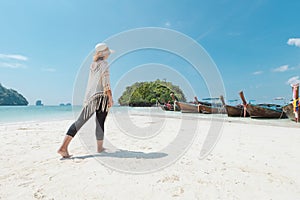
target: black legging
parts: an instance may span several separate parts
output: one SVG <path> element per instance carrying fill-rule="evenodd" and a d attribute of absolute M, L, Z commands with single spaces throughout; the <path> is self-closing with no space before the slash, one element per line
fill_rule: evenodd
<path fill-rule="evenodd" d="M 103 140 L 104 136 L 104 124 L 107 114 L 107 112 L 102 112 L 101 110 L 97 110 L 96 113 L 96 139 L 99 140 Z M 67 133 L 68 136 L 74 137 L 79 130 L 90 118 L 93 114 L 93 113 L 89 116 L 84 119 L 84 110 L 82 110 L 80 115 L 76 121 L 71 125 Z"/>

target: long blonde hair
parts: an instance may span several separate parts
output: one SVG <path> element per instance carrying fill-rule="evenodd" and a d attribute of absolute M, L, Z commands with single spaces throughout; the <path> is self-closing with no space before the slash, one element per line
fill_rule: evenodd
<path fill-rule="evenodd" d="M 95 55 L 94 55 L 93 59 L 95 62 L 99 60 L 99 59 L 103 60 L 105 56 L 110 55 L 111 52 L 110 52 L 108 48 L 107 48 L 102 51 L 96 51 Z"/>
<path fill-rule="evenodd" d="M 100 59 L 103 60 L 103 57 L 104 57 L 102 51 L 97 51 L 93 57 L 93 61 L 95 61 L 95 62 L 99 60 Z M 102 59 L 101 59 L 101 58 L 102 58 Z"/>

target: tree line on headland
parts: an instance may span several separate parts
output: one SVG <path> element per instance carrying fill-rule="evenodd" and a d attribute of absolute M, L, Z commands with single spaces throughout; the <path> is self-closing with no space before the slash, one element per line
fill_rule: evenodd
<path fill-rule="evenodd" d="M 179 86 L 174 85 L 170 82 L 162 81 L 158 79 L 156 81 L 146 82 L 137 82 L 132 85 L 127 87 L 121 96 L 118 100 L 118 103 L 122 106 L 128 106 L 139 107 L 150 106 L 155 105 L 158 101 L 159 103 L 174 102 L 169 94 L 173 92 L 176 97 L 177 97 L 179 101 L 186 101 L 185 95 L 179 87 Z"/>

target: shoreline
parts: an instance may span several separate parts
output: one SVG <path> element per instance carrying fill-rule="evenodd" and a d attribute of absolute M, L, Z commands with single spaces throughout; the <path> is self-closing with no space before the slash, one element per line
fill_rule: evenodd
<path fill-rule="evenodd" d="M 219 114 L 204 114 L 184 113 L 180 113 L 173 115 L 168 112 L 168 114 L 164 115 L 151 114 L 151 117 L 166 118 L 176 119 L 180 119 L 184 118 L 190 120 L 195 120 L 214 121 L 230 123 L 250 124 L 257 125 L 261 125 L 279 127 L 286 127 L 295 128 L 299 127 L 300 129 L 300 123 L 297 123 L 289 119 L 262 119 L 256 118 L 258 119 L 253 119 L 249 117 L 246 118 L 242 117 L 229 117 L 225 115 Z M 0 122 L 0 126 L 19 124 L 30 123 L 42 123 L 62 121 L 72 121 L 76 120 L 76 116 L 74 115 L 73 117 L 69 116 L 70 117 L 61 117 L 60 119 L 54 118 L 48 118 L 36 120 L 13 121 L 4 122 Z M 136 113 L 132 114 L 129 115 L 133 116 L 148 116 L 147 114 L 143 113 Z"/>
<path fill-rule="evenodd" d="M 118 107 L 113 107 L 109 114 L 110 115 L 125 114 L 129 114 L 133 116 L 147 116 L 149 115 L 155 117 L 166 118 L 183 119 L 181 118 L 196 120 L 200 120 L 211 121 L 211 120 L 227 122 L 232 123 L 253 124 L 260 125 L 266 125 L 280 127 L 300 127 L 300 123 L 295 123 L 294 121 L 287 119 L 253 119 L 249 117 L 246 118 L 242 117 L 229 117 L 225 114 L 204 114 L 192 113 L 170 112 L 163 111 L 158 107 Z M 59 121 L 64 120 L 75 120 L 77 115 L 80 111 L 81 106 L 75 106 L 75 110 L 73 109 L 64 112 L 60 112 L 56 115 L 51 112 L 48 116 L 46 111 L 42 111 L 43 113 L 40 117 L 40 115 L 33 117 L 31 115 L 28 117 L 24 117 L 27 116 L 23 114 L 21 119 L 11 119 L 0 121 L 0 125 L 6 125 L 24 123 L 37 123 L 50 121 L 51 122 Z M 60 109 L 65 107 L 63 106 L 45 106 L 50 107 L 58 108 Z M 67 108 L 73 108 L 71 106 Z M 35 105 L 31 107 L 36 107 Z M 35 119 L 39 117 L 39 119 Z"/>

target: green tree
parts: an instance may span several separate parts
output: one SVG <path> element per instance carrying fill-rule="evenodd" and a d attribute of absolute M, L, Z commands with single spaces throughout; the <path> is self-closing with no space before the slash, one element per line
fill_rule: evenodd
<path fill-rule="evenodd" d="M 123 106 L 150 106 L 155 105 L 157 100 L 158 101 L 162 103 L 170 101 L 172 102 L 173 101 L 171 97 L 170 98 L 170 93 L 173 92 L 177 98 L 181 101 L 186 101 L 185 97 L 182 91 L 179 87 L 174 85 L 170 82 L 160 81 L 162 80 L 157 79 L 156 81 L 150 82 L 137 82 L 130 86 L 126 87 L 126 88 L 122 95 L 118 100 L 119 104 Z"/>

